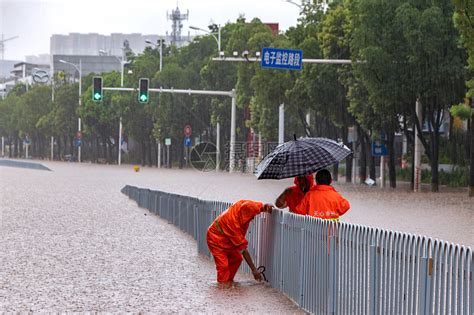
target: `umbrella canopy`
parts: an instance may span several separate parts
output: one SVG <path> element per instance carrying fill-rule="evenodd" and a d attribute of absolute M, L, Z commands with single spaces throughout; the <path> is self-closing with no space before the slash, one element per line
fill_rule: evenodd
<path fill-rule="evenodd" d="M 327 138 L 302 138 L 290 141 L 280 145 L 273 151 L 266 156 L 259 164 L 256 169 L 255 174 L 258 179 L 280 179 L 308 175 L 342 160 L 353 152 L 343 144 Z"/>

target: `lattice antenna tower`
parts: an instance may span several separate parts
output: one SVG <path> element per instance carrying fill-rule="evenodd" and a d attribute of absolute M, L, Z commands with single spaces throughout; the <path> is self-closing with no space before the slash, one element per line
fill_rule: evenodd
<path fill-rule="evenodd" d="M 187 20 L 188 20 L 189 14 L 189 10 L 187 10 L 186 14 L 181 14 L 177 2 L 177 6 L 176 9 L 172 10 L 171 14 L 167 14 L 167 19 L 172 21 L 172 31 L 171 35 L 172 39 L 171 43 L 174 44 L 181 41 L 181 31 L 183 27 L 182 21 Z"/>

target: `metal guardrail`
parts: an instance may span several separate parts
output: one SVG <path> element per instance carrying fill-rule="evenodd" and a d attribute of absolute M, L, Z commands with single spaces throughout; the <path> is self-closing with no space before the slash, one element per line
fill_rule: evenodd
<path fill-rule="evenodd" d="M 306 216 L 295 215 L 285 211 L 275 210 L 271 215 L 263 214 L 256 217 L 250 225 L 247 235 L 249 250 L 256 264 L 266 266 L 266 276 L 270 285 L 284 293 L 304 309 L 316 314 L 474 314 L 474 254 L 470 248 L 424 237 L 345 223 L 336 223 Z M 197 241 L 198 252 L 212 258 L 207 247 L 206 238 L 207 228 L 219 214 L 229 207 L 229 203 L 205 200 L 174 194 L 129 186 L 125 186 L 121 191 L 141 207 L 148 209 L 192 236 Z M 242 264 L 241 271 L 251 272 L 246 264 Z"/>

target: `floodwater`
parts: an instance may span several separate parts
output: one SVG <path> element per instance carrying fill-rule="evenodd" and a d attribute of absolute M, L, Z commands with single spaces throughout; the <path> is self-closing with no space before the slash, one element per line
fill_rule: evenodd
<path fill-rule="evenodd" d="M 0 168 L 0 312 L 111 312 L 196 313 L 304 313 L 293 302 L 276 290 L 255 281 L 245 274 L 239 274 L 236 279 L 239 283 L 226 289 L 216 285 L 214 264 L 208 259 L 198 255 L 195 241 L 174 226 L 140 208 L 119 191 L 124 185 L 143 176 L 157 177 L 162 175 L 131 172 L 131 168 L 55 163 L 47 163 L 53 172 L 7 167 Z"/>
<path fill-rule="evenodd" d="M 143 168 L 137 174 L 129 164 L 123 167 L 73 163 L 45 162 L 52 172 L 17 168 L 0 167 L 0 312 L 21 311 L 77 312 L 82 311 L 117 312 L 204 313 L 303 313 L 301 309 L 276 290 L 254 281 L 246 274 L 237 274 L 238 285 L 225 289 L 216 286 L 214 265 L 206 258 L 198 255 L 195 241 L 176 227 L 140 208 L 119 191 L 125 184 L 188 195 L 210 200 L 233 201 L 244 198 L 272 202 L 285 187 L 291 185 L 291 180 L 277 181 L 258 181 L 251 175 Z M 395 190 L 335 183 L 336 188 L 351 202 L 351 209 L 342 219 L 346 222 L 428 236 L 474 248 L 474 199 L 467 197 L 467 191 L 447 191 L 437 194 L 426 192 L 415 194 L 404 188 Z"/>

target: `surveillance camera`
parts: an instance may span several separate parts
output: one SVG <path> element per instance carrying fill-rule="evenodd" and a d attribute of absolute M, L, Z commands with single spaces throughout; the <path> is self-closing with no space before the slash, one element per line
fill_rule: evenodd
<path fill-rule="evenodd" d="M 242 57 L 247 58 L 248 58 L 249 52 L 250 51 L 246 50 L 242 52 Z"/>
<path fill-rule="evenodd" d="M 219 54 L 220 57 L 223 58 L 224 58 L 225 55 L 224 51 L 220 51 Z"/>
<path fill-rule="evenodd" d="M 258 51 L 255 53 L 256 57 L 260 57 L 261 54 L 260 51 Z"/>
<path fill-rule="evenodd" d="M 236 51 L 234 51 L 233 54 L 234 57 L 237 57 L 238 56 L 238 52 Z"/>

